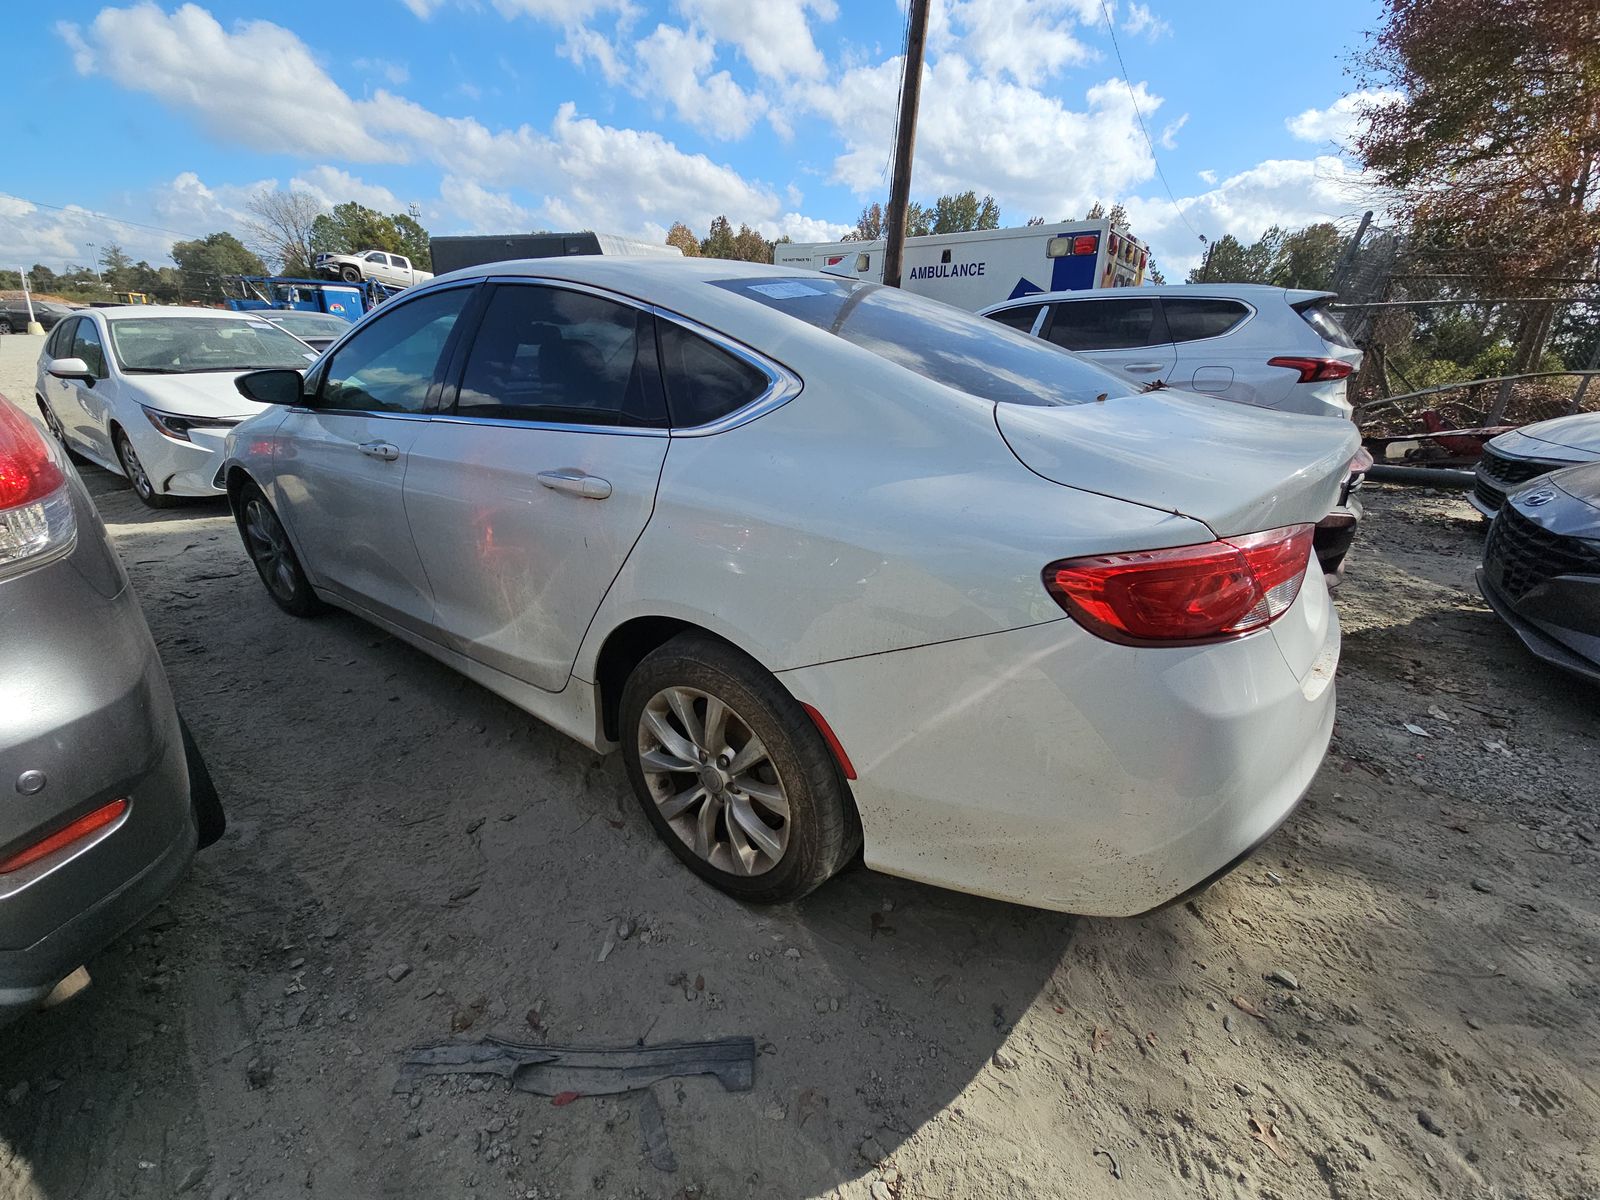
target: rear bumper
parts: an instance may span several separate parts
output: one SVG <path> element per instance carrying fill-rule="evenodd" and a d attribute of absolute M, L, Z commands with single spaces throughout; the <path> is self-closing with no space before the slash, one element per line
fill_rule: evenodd
<path fill-rule="evenodd" d="M 1342 577 L 1346 559 L 1357 534 L 1364 510 L 1358 498 L 1352 494 L 1345 503 L 1335 508 L 1315 526 L 1313 542 L 1314 553 L 1322 570 L 1332 584 Z"/>
<path fill-rule="evenodd" d="M 862 822 L 867 866 L 936 885 L 1040 907 L 1092 915 L 1129 916 L 1149 911 L 1209 881 L 1268 836 L 1295 807 L 1319 767 L 1332 731 L 1338 631 L 1330 610 L 1310 665 L 1299 679 L 1288 664 L 1307 648 L 1269 633 L 1202 648 L 1134 649 L 1100 641 L 1068 619 L 956 642 L 789 671 L 779 675 L 795 695 L 824 714 L 859 773 L 853 789 Z"/>

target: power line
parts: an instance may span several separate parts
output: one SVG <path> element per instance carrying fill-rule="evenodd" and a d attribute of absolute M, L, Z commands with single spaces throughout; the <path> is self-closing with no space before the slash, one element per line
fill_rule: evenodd
<path fill-rule="evenodd" d="M 1165 176 L 1149 134 L 1125 65 L 1106 0 L 1100 0 L 1100 5 L 1124 81 L 1130 97 L 1139 127 L 1149 149 L 1154 166 L 1175 211 L 1188 229 L 1198 238 L 1202 237 L 1188 220 Z"/>
<path fill-rule="evenodd" d="M 41 208 L 70 213 L 79 213 L 116 224 L 151 230 L 186 239 L 192 237 L 192 233 L 174 230 L 141 222 L 133 221 L 76 206 L 62 206 L 28 199 L 8 193 L 0 192 L 0 198 L 8 199 Z"/>

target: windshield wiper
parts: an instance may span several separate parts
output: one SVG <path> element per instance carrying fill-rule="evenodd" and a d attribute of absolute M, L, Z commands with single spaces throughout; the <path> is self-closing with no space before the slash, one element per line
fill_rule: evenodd
<path fill-rule="evenodd" d="M 180 369 L 176 368 L 150 367 L 124 367 L 122 371 L 126 374 L 174 374 L 181 373 Z"/>

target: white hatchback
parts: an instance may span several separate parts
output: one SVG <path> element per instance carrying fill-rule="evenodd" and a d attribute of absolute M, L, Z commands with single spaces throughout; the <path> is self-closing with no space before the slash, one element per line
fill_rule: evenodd
<path fill-rule="evenodd" d="M 68 448 L 127 479 L 140 499 L 150 507 L 165 508 L 185 497 L 218 497 L 222 490 L 214 483 L 224 436 L 233 425 L 261 411 L 262 406 L 241 396 L 233 382 L 240 373 L 265 368 L 305 368 L 317 355 L 308 345 L 261 318 L 230 312 L 174 306 L 129 306 L 87 310 L 62 321 L 47 339 L 38 361 L 35 399 L 46 426 Z"/>
<path fill-rule="evenodd" d="M 1195 284 L 1089 290 L 1029 295 L 986 308 L 981 314 L 1024 332 L 1030 332 L 1144 384 L 1156 382 L 1237 402 L 1283 411 L 1349 418 L 1352 410 L 1346 395 L 1349 377 L 1359 369 L 1363 357 L 1328 307 L 1335 293 L 1246 284 Z"/>
<path fill-rule="evenodd" d="M 674 853 L 704 878 L 749 901 L 801 897 L 863 851 L 868 867 L 979 894 L 1097 915 L 1141 913 L 1209 880 L 1265 837 L 1289 814 L 1320 763 L 1332 729 L 1339 627 L 1320 571 L 1310 570 L 1313 526 L 1335 503 L 1358 441 L 1350 421 L 1286 419 L 1174 390 L 1146 393 L 1071 354 L 950 306 L 870 283 L 749 263 L 591 256 L 494 264 L 444 276 L 384 304 L 301 374 L 274 370 L 240 378 L 241 390 L 275 407 L 229 434 L 225 482 L 245 546 L 274 602 L 299 617 L 335 603 L 392 632 L 593 748 L 620 748 L 643 813 Z"/>

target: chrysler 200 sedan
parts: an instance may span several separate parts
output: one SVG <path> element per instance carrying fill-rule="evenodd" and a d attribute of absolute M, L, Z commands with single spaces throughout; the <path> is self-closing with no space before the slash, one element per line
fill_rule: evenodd
<path fill-rule="evenodd" d="M 1320 570 L 1310 570 L 1312 526 L 1333 506 L 1358 443 L 1348 420 L 1291 420 L 1172 389 L 1148 393 L 1062 349 L 951 307 L 869 283 L 737 262 L 577 258 L 494 264 L 444 276 L 387 304 L 328 350 L 311 369 L 243 376 L 241 390 L 272 408 L 229 434 L 224 480 L 245 546 L 273 600 L 299 617 L 333 603 L 389 630 L 592 748 L 620 748 L 644 814 L 668 846 L 700 876 L 742 899 L 777 902 L 805 895 L 862 852 L 868 867 L 968 892 L 1085 914 L 1139 914 L 1206 883 L 1264 839 L 1294 807 L 1322 759 L 1332 727 L 1339 631 Z"/>

